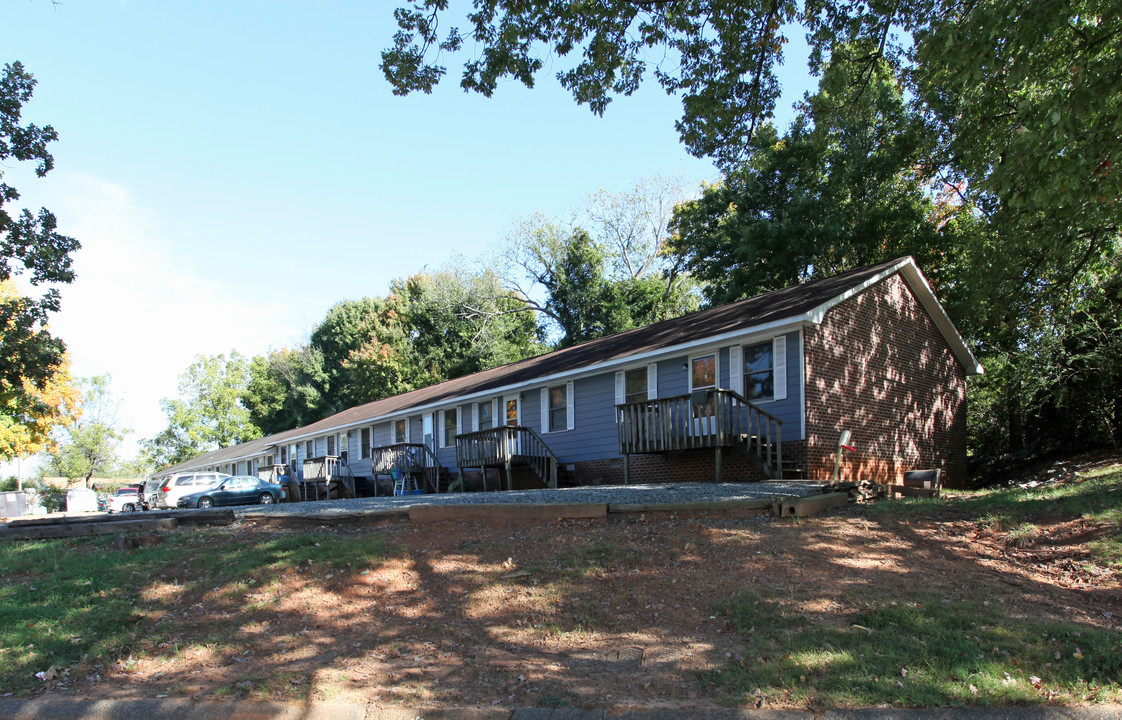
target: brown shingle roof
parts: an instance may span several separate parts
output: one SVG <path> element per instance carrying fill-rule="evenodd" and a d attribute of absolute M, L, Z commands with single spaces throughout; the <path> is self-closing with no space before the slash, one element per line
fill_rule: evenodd
<path fill-rule="evenodd" d="M 235 447 L 212 452 L 176 467 L 180 468 L 208 466 L 261 453 L 289 439 L 309 437 L 456 398 L 485 393 L 587 368 L 731 334 L 744 333 L 758 327 L 789 320 L 801 320 L 882 275 L 904 269 L 914 290 L 926 285 L 910 258 L 900 258 L 815 281 L 782 289 L 602 338 L 351 408 L 309 425 L 280 433 Z M 961 360 L 976 373 L 982 371 L 944 314 L 945 332 Z M 927 305 L 942 314 L 929 290 L 922 289 Z"/>
<path fill-rule="evenodd" d="M 550 376 L 729 333 L 737 332 L 802 315 L 901 262 L 897 259 L 808 283 L 770 292 L 747 299 L 689 314 L 580 344 L 348 409 L 300 429 L 282 434 L 288 436 L 307 436 L 451 399 L 517 385 Z"/>

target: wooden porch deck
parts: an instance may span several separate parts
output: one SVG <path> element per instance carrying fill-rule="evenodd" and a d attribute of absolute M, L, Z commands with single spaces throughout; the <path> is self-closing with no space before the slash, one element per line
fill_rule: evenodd
<path fill-rule="evenodd" d="M 500 468 L 505 471 L 508 491 L 513 489 L 512 468 L 519 465 L 531 467 L 547 487 L 555 490 L 558 486 L 558 469 L 561 462 L 540 436 L 530 428 L 523 426 L 501 426 L 497 428 L 462 434 L 456 437 L 457 465 L 462 478 L 465 468 L 479 468 L 485 472 L 486 468 Z"/>
<path fill-rule="evenodd" d="M 782 420 L 730 390 L 714 389 L 698 391 L 692 394 L 616 405 L 620 451 L 625 460 L 625 483 L 629 481 L 629 457 L 634 454 L 656 454 L 699 449 L 714 449 L 716 462 L 716 481 L 721 482 L 721 450 L 739 447 L 745 450 L 769 478 L 778 479 L 782 472 Z"/>

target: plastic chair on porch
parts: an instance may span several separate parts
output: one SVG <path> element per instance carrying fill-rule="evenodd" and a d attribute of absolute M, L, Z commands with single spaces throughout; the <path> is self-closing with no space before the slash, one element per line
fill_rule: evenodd
<path fill-rule="evenodd" d="M 394 482 L 394 487 L 393 492 L 394 496 L 401 496 L 415 493 L 418 489 L 416 479 L 411 475 L 404 475 L 399 468 L 393 467 L 390 471 L 390 475 Z"/>

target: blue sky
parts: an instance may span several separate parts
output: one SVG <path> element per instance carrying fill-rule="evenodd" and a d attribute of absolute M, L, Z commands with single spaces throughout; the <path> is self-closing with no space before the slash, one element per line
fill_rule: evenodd
<path fill-rule="evenodd" d="M 248 356 L 300 342 L 331 305 L 343 299 L 384 294 L 393 278 L 442 265 L 456 253 L 480 259 L 518 218 L 537 212 L 558 216 L 598 189 L 621 193 L 652 174 L 679 175 L 690 187 L 719 178 L 711 163 L 688 156 L 673 129 L 681 104 L 653 84 L 612 103 L 602 119 L 576 104 L 553 80 L 549 64 L 533 92 L 508 81 L 489 99 L 459 90 L 457 57 L 448 62 L 450 78 L 432 94 L 394 98 L 379 71 L 380 51 L 391 43 L 394 2 L 162 2 L 130 0 L 28 0 L 5 4 L 2 62 L 20 60 L 39 82 L 24 119 L 54 126 L 61 137 L 52 147 L 57 169 L 41 181 L 19 166 L 4 167 L 5 177 L 23 193 L 22 207 L 47 206 L 59 216 L 61 230 L 84 243 L 75 260 L 79 279 L 63 290 L 63 307 L 51 326 L 69 345 L 76 376 L 111 373 L 121 421 L 134 430 L 131 441 L 156 434 L 165 424 L 158 400 L 176 395 L 177 377 L 197 355 L 238 351 Z M 791 42 L 783 107 L 811 86 L 798 42 Z"/>

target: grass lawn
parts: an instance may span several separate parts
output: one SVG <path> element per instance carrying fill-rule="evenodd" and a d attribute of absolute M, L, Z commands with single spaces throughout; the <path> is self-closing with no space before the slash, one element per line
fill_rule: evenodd
<path fill-rule="evenodd" d="M 457 525 L 279 532 L 257 528 L 182 529 L 161 534 L 159 544 L 124 550 L 115 537 L 0 542 L 0 696 L 30 697 L 42 692 L 226 698 L 359 700 L 381 691 L 385 702 L 488 704 L 489 691 L 504 702 L 559 707 L 618 701 L 776 707 L 1007 705 L 1122 702 L 1122 636 L 1118 624 L 1122 551 L 1122 465 L 1094 470 L 1083 482 L 1058 486 L 953 493 L 943 499 L 910 499 L 857 508 L 830 517 L 768 521 L 650 516 L 598 523 L 550 524 L 517 530 Z M 1024 557 L 1053 557 L 1055 527 L 1081 532 L 1069 572 L 1090 572 L 1091 583 L 1071 588 L 1039 575 Z M 611 648 L 643 646 L 648 662 L 578 673 Z M 607 696 L 589 690 L 596 685 L 613 688 Z M 980 535 L 991 545 L 969 544 Z"/>

